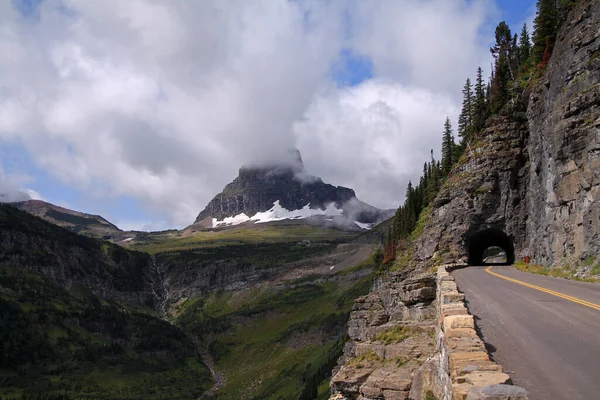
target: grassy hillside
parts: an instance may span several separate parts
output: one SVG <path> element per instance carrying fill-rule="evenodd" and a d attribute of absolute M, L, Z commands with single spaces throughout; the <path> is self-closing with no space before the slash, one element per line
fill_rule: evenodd
<path fill-rule="evenodd" d="M 319 277 L 307 277 L 279 288 L 257 289 L 241 293 L 230 292 L 216 293 L 188 300 L 177 306 L 175 324 L 184 330 L 200 337 L 206 350 L 216 362 L 216 369 L 226 377 L 225 385 L 214 396 L 219 399 L 316 399 L 319 385 L 325 382 L 342 350 L 346 337 L 346 322 L 355 298 L 368 292 L 371 284 L 371 276 L 351 272 L 371 268 L 370 263 L 364 263 L 353 270 L 349 270 L 325 280 Z M 321 387 L 321 398 L 329 393 Z"/>
<path fill-rule="evenodd" d="M 82 285 L 74 285 L 69 292 L 41 277 L 4 264 L 0 269 L 0 398 L 19 398 L 23 395 L 39 393 L 50 394 L 65 394 L 72 399 L 142 399 L 191 398 L 198 397 L 211 383 L 209 370 L 197 359 L 193 345 L 179 329 L 160 319 L 149 310 L 128 307 L 96 297 Z"/>
<path fill-rule="evenodd" d="M 336 242 L 349 240 L 357 236 L 357 232 L 339 230 L 339 229 L 306 225 L 290 222 L 289 223 L 244 225 L 224 229 L 208 230 L 193 232 L 183 232 L 173 231 L 154 233 L 137 233 L 135 239 L 126 245 L 130 248 L 153 254 L 161 252 L 233 245 L 257 244 L 262 243 L 279 243 L 296 242 L 306 240 L 321 242 Z"/>

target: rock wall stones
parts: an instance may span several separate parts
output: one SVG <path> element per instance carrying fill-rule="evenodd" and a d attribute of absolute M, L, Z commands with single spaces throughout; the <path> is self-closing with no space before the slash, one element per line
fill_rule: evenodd
<path fill-rule="evenodd" d="M 438 322 L 437 330 L 439 359 L 440 365 L 438 379 L 434 380 L 438 385 L 433 387 L 433 394 L 440 400 L 479 400 L 486 399 L 507 400 L 528 400 L 526 389 L 510 386 L 510 377 L 502 371 L 502 367 L 490 359 L 484 344 L 475 330 L 474 318 L 469 313 L 464 303 L 464 295 L 458 292 L 454 277 L 449 274 L 448 270 L 456 267 L 456 265 L 444 266 L 438 268 L 436 306 Z"/>
<path fill-rule="evenodd" d="M 502 367 L 490 359 L 484 344 L 475 329 L 474 319 L 464 304 L 464 295 L 458 291 L 454 278 L 446 269 L 457 268 L 457 264 L 439 267 L 437 278 L 431 275 L 412 272 L 401 272 L 393 273 L 377 282 L 370 294 L 357 299 L 348 324 L 348 341 L 330 384 L 332 394 L 329 400 L 379 400 L 383 399 L 418 400 L 434 397 L 439 400 L 528 400 L 527 393 L 524 389 L 512 386 L 508 375 L 502 371 Z"/>

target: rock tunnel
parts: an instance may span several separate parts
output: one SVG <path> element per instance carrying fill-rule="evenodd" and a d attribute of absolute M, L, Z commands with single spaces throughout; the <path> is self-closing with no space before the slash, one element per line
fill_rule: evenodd
<path fill-rule="evenodd" d="M 504 250 L 506 259 L 506 264 L 510 265 L 515 262 L 514 246 L 510 237 L 500 229 L 485 229 L 476 232 L 470 235 L 467 241 L 468 259 L 469 265 L 485 265 L 484 254 L 487 249 L 493 247 L 498 247 Z"/>

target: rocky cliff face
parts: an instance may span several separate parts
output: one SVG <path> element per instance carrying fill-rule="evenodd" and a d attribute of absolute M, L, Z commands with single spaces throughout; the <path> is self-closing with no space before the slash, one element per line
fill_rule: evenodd
<path fill-rule="evenodd" d="M 600 28 L 600 3 L 596 1 L 581 1 L 572 12 L 560 32 L 544 78 L 531 94 L 528 114 L 530 136 L 528 149 L 530 161 L 529 173 L 527 236 L 524 253 L 530 254 L 536 262 L 547 264 L 561 262 L 564 258 L 581 259 L 600 254 Z"/>
<path fill-rule="evenodd" d="M 280 206 L 288 210 L 298 210 L 310 204 L 311 209 L 324 209 L 329 205 L 333 203 L 335 207 L 344 211 L 344 215 L 350 219 L 365 223 L 377 222 L 391 216 L 389 212 L 384 212 L 356 199 L 355 192 L 348 188 L 324 183 L 321 179 L 308 174 L 305 170 L 299 152 L 295 151 L 293 160 L 289 163 L 256 167 L 242 167 L 239 171 L 239 176 L 226 186 L 223 191 L 214 197 L 196 219 L 195 224 L 200 224 L 206 227 L 212 227 L 212 219 L 222 220 L 227 217 L 232 217 L 242 214 L 251 217 L 257 213 L 269 210 L 278 201 Z"/>
<path fill-rule="evenodd" d="M 598 27 L 600 16 L 600 2 L 582 1 L 572 11 L 559 33 L 557 43 L 544 76 L 531 92 L 526 120 L 514 115 L 491 119 L 480 141 L 471 144 L 472 151 L 467 151 L 465 162 L 453 171 L 434 204 L 431 217 L 417 246 L 416 257 L 419 262 L 435 259 L 444 262 L 477 260 L 480 249 L 491 244 L 514 248 L 514 259 L 530 256 L 533 262 L 550 265 L 570 259 L 576 262 L 600 254 L 600 34 Z"/>
<path fill-rule="evenodd" d="M 415 260 L 421 262 L 434 258 L 439 262 L 468 261 L 469 247 L 481 232 L 504 232 L 514 244 L 518 253 L 521 249 L 525 240 L 526 196 L 528 185 L 527 167 L 528 163 L 528 132 L 526 124 L 503 117 L 498 117 L 490 122 L 480 141 L 472 144 L 472 150 L 467 152 L 465 162 L 453 171 L 434 203 L 431 217 L 420 240 L 416 246 Z"/>

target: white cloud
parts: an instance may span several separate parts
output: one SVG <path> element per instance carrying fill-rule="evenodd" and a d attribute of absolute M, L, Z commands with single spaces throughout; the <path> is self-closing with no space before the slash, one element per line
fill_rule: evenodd
<path fill-rule="evenodd" d="M 412 85 L 457 96 L 467 77 L 475 75 L 476 68 L 489 62 L 488 44 L 490 37 L 479 34 L 487 19 L 496 13 L 495 5 L 491 1 L 441 0 L 409 0 L 401 1 L 374 0 L 358 3 L 352 10 L 352 17 L 355 21 L 355 32 L 352 38 L 353 45 L 362 53 L 370 57 L 373 61 L 377 75 L 392 79 L 405 85 Z"/>
<path fill-rule="evenodd" d="M 30 199 L 46 201 L 46 200 L 41 194 L 36 191 L 32 189 L 24 188 L 26 189 L 22 189 L 22 192 L 24 192 L 28 195 Z"/>
<path fill-rule="evenodd" d="M 4 173 L 0 162 L 0 203 L 9 202 L 14 202 L 30 200 L 31 198 L 30 194 L 26 191 L 20 189 L 20 182 L 18 178 Z"/>
<path fill-rule="evenodd" d="M 162 231 L 166 230 L 173 229 L 172 223 L 165 221 L 135 220 L 118 220 L 110 222 L 113 223 L 120 229 L 124 231 Z"/>
<path fill-rule="evenodd" d="M 247 2 L 226 1 L 84 0 L 47 0 L 41 3 L 37 19 L 24 18 L 7 2 L 0 6 L 0 140 L 19 139 L 39 166 L 68 184 L 100 198 L 126 195 L 137 198 L 178 227 L 190 223 L 201 209 L 232 178 L 243 163 L 274 157 L 298 145 L 310 172 L 332 183 L 350 186 L 363 198 L 379 206 L 396 206 L 401 200 L 408 179 L 417 177 L 431 147 L 438 148 L 438 137 L 445 115 L 455 115 L 460 86 L 488 53 L 478 33 L 492 5 L 488 2 L 467 2 L 463 0 L 336 2 L 267 0 Z M 371 58 L 378 79 L 355 88 L 337 90 L 330 82 L 330 67 L 337 62 L 340 50 L 349 47 Z"/>
<path fill-rule="evenodd" d="M 423 169 L 424 162 L 428 160 L 430 149 L 435 149 L 435 156 L 439 159 L 442 125 L 447 115 L 453 117 L 459 112 L 449 97 L 418 87 L 409 87 L 376 80 L 365 82 L 358 86 L 341 90 L 329 89 L 319 93 L 307 111 L 304 120 L 296 124 L 295 128 L 298 144 L 308 169 L 322 171 L 323 180 L 335 180 L 341 184 L 356 188 L 357 196 L 362 200 L 380 207 L 393 208 L 399 205 L 409 180 L 419 176 Z"/>

